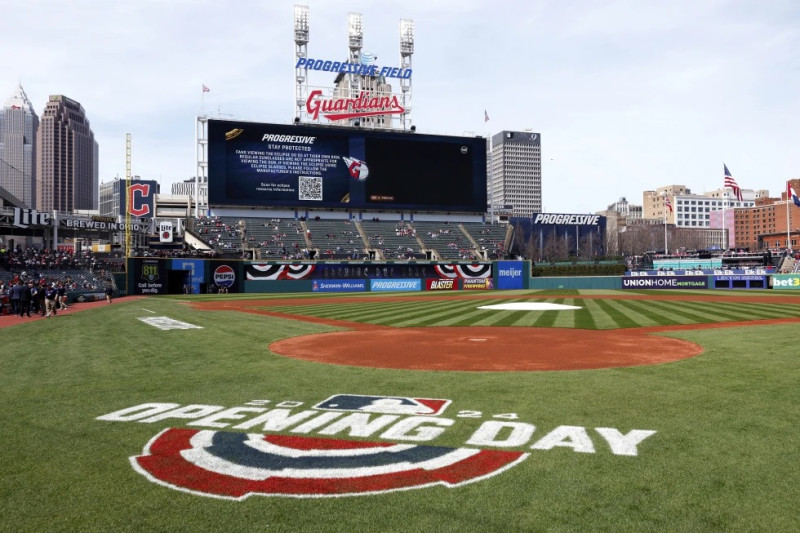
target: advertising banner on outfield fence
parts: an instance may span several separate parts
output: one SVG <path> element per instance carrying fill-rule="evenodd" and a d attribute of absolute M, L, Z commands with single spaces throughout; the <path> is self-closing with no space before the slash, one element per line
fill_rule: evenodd
<path fill-rule="evenodd" d="M 187 282 L 191 287 L 191 294 L 200 294 L 200 284 L 205 282 L 204 271 L 204 264 L 202 260 L 196 259 L 173 259 L 171 266 L 172 270 L 185 271 L 189 272 Z"/>
<path fill-rule="evenodd" d="M 622 289 L 708 289 L 708 276 L 669 276 L 667 277 L 622 277 Z"/>
<path fill-rule="evenodd" d="M 778 274 L 772 276 L 772 288 L 776 290 L 800 290 L 800 274 Z"/>
<path fill-rule="evenodd" d="M 497 261 L 497 289 L 524 289 L 523 270 L 523 261 Z"/>
<path fill-rule="evenodd" d="M 167 275 L 165 265 L 163 262 L 157 259 L 142 259 L 136 266 L 136 277 L 137 277 L 135 290 L 135 294 L 148 294 L 152 295 L 159 294 L 165 294 L 167 286 Z"/>
<path fill-rule="evenodd" d="M 449 290 L 453 290 L 457 289 L 457 280 L 448 278 L 446 279 L 425 279 L 426 286 L 426 290 L 430 291 Z"/>
<path fill-rule="evenodd" d="M 494 288 L 493 279 L 491 278 L 466 278 L 462 280 L 462 288 L 465 290 L 489 290 Z"/>
<path fill-rule="evenodd" d="M 422 284 L 420 279 L 388 279 L 378 280 L 372 279 L 370 282 L 370 291 L 382 291 L 386 292 L 397 291 L 422 291 Z"/>
<path fill-rule="evenodd" d="M 312 284 L 312 292 L 361 292 L 367 290 L 366 284 L 366 280 L 354 280 L 341 279 L 337 280 L 314 280 Z"/>
<path fill-rule="evenodd" d="M 217 291 L 230 293 L 239 292 L 240 266 L 239 262 L 232 262 L 210 261 L 211 282 Z"/>

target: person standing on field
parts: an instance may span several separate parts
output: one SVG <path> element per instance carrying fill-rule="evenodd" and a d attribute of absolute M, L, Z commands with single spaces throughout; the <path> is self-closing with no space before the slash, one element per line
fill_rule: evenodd
<path fill-rule="evenodd" d="M 51 284 L 47 286 L 45 293 L 45 306 L 46 312 L 45 317 L 55 316 L 57 313 L 56 306 L 58 294 L 55 285 L 51 283 Z"/>
<path fill-rule="evenodd" d="M 107 303 L 112 303 L 113 293 L 113 282 L 111 277 L 107 276 L 104 280 L 105 292 Z"/>
<path fill-rule="evenodd" d="M 64 310 L 68 309 L 67 300 L 66 289 L 63 282 L 59 282 L 57 287 L 58 303 L 59 309 Z"/>

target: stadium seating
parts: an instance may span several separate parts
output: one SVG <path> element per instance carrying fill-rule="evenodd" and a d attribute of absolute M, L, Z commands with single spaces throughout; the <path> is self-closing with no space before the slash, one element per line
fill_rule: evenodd
<path fill-rule="evenodd" d="M 349 220 L 325 220 L 316 218 L 305 221 L 308 237 L 312 247 L 317 250 L 317 259 L 361 259 L 365 254 L 365 242 L 357 223 Z"/>
<path fill-rule="evenodd" d="M 509 247 L 513 228 L 509 225 L 501 224 L 469 223 L 461 223 L 461 226 L 467 234 L 471 235 L 481 253 L 485 250 L 489 259 L 502 259 L 506 254 Z"/>
<path fill-rule="evenodd" d="M 470 238 L 458 224 L 452 224 L 444 222 L 414 222 L 413 226 L 416 230 L 418 238 L 423 242 L 425 249 L 434 250 L 437 257 L 442 260 L 460 260 L 476 258 Z"/>
<path fill-rule="evenodd" d="M 283 260 L 292 259 L 300 260 L 309 258 L 308 251 L 309 247 L 302 222 L 294 220 L 255 218 L 244 218 L 245 249 L 256 250 L 255 259 L 262 259 Z"/>
<path fill-rule="evenodd" d="M 379 251 L 385 260 L 392 260 L 425 259 L 426 255 L 421 242 L 417 238 L 416 231 L 411 224 L 399 221 L 394 222 L 373 220 L 368 221 L 364 220 L 360 224 L 371 248 Z"/>

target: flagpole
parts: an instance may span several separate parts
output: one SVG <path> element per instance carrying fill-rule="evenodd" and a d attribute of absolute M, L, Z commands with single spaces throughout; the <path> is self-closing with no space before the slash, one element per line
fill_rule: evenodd
<path fill-rule="evenodd" d="M 666 205 L 664 205 L 664 251 L 665 255 L 668 255 L 667 236 L 667 224 Z"/>
<path fill-rule="evenodd" d="M 790 182 L 787 181 L 787 188 L 786 209 L 787 231 L 787 244 L 786 248 L 788 249 L 790 245 L 790 219 L 789 221 L 790 213 L 789 204 L 791 200 L 790 187 Z"/>
<path fill-rule="evenodd" d="M 727 183 L 724 181 L 723 192 L 724 201 L 723 205 L 722 226 L 723 235 L 722 233 L 722 248 L 723 256 L 727 248 L 726 212 L 728 207 L 727 187 Z M 725 170 L 724 174 L 727 174 L 727 166 L 723 163 L 724 168 Z"/>

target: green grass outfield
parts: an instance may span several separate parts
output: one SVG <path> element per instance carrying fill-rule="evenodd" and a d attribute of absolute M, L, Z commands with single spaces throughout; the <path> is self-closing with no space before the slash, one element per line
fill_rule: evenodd
<path fill-rule="evenodd" d="M 356 368 L 294 360 L 271 353 L 267 345 L 280 338 L 336 330 L 331 326 L 246 313 L 195 310 L 187 300 L 264 299 L 265 295 L 219 295 L 187 298 L 161 297 L 116 300 L 114 304 L 0 329 L 0 451 L 0 531 L 341 531 L 452 532 L 479 531 L 797 531 L 800 527 L 800 323 L 673 331 L 667 335 L 699 343 L 705 350 L 700 356 L 662 365 L 563 372 L 435 372 Z M 439 485 L 376 494 L 309 498 L 252 495 L 240 501 L 207 497 L 156 484 L 133 468 L 131 460 L 165 428 L 194 429 L 189 418 L 171 418 L 152 422 L 97 420 L 103 415 L 146 403 L 234 407 L 283 404 L 295 414 L 338 394 L 444 399 L 452 402 L 439 417 L 453 421 L 438 436 L 419 445 L 529 453 L 524 460 L 490 477 L 454 487 Z M 619 291 L 512 291 L 491 293 L 492 303 L 534 300 L 582 306 L 581 311 L 485 311 L 465 292 L 451 300 L 436 294 L 406 302 L 381 302 L 372 295 L 347 295 L 347 303 L 315 304 L 316 295 L 275 296 L 263 309 L 392 326 L 496 326 L 604 329 L 800 317 L 800 306 L 776 291 L 670 291 L 668 295 L 714 294 L 716 302 L 611 299 Z M 652 433 L 623 454 L 601 435 L 610 427 L 625 436 L 636 430 Z M 375 433 L 368 437 L 349 435 L 347 429 L 330 435 L 322 426 L 301 435 L 316 438 L 401 443 Z M 141 321 L 142 317 L 169 317 L 203 329 L 161 330 Z M 509 427 L 490 444 L 469 444 L 484 427 Z M 732 296 L 771 296 L 767 303 L 733 301 Z M 227 427 L 219 432 L 270 433 L 258 427 L 246 430 Z M 307 298 L 307 305 L 288 305 L 287 298 Z M 273 434 L 298 436 L 290 427 Z"/>

